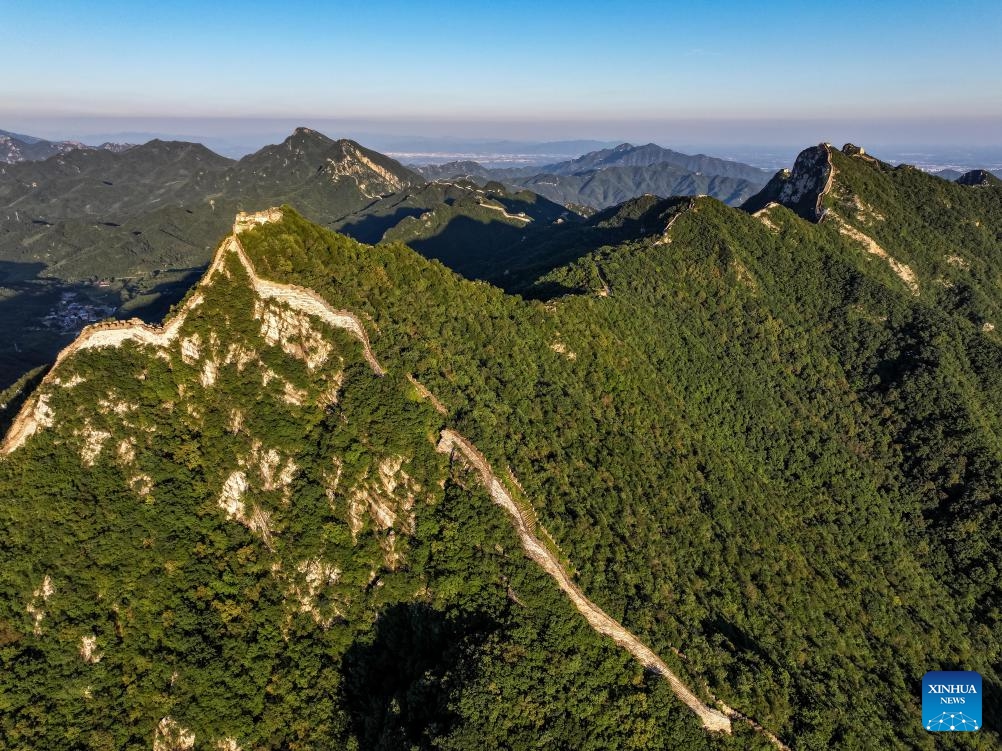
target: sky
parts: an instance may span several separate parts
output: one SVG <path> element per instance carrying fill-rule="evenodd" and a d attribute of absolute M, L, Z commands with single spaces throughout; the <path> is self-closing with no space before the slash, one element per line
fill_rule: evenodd
<path fill-rule="evenodd" d="M 908 0 L 826 3 L 784 2 L 587 2 L 335 2 L 194 2 L 148 3 L 95 0 L 80 2 L 0 0 L 6 31 L 0 50 L 0 128 L 52 138 L 158 132 L 255 141 L 304 123 L 325 130 L 407 135 L 533 139 L 591 138 L 688 143 L 802 145 L 820 140 L 953 145 L 1002 145 L 1002 2 Z"/>

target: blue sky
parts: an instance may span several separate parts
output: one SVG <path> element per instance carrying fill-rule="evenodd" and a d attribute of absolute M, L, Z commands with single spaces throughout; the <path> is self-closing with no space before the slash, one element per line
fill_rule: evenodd
<path fill-rule="evenodd" d="M 40 135 L 114 129 L 114 124 L 189 122 L 203 129 L 267 119 L 300 122 L 339 120 L 380 124 L 396 133 L 428 131 L 453 135 L 544 137 L 615 137 L 618 126 L 683 133 L 718 128 L 721 139 L 740 138 L 741 130 L 767 133 L 771 124 L 797 122 L 882 127 L 891 134 L 899 124 L 913 141 L 1001 142 L 1002 110 L 1002 2 L 820 2 L 511 2 L 499 3 L 245 2 L 0 2 L 8 32 L 0 49 L 0 128 L 32 127 Z"/>

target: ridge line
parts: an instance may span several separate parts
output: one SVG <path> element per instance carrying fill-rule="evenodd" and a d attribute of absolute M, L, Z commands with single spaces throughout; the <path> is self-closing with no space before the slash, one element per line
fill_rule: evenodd
<path fill-rule="evenodd" d="M 262 299 L 274 299 L 300 311 L 319 318 L 333 327 L 346 330 L 362 343 L 364 357 L 376 375 L 383 376 L 386 372 L 375 357 L 365 328 L 358 317 L 349 311 L 336 310 L 316 292 L 308 288 L 261 279 L 237 236 L 242 231 L 263 224 L 282 220 L 281 209 L 269 209 L 258 213 L 238 213 L 231 233 L 219 245 L 211 263 L 182 305 L 159 326 L 148 324 L 137 318 L 122 321 L 102 322 L 86 326 L 72 342 L 59 352 L 52 366 L 22 405 L 0 443 L 0 458 L 9 455 L 19 448 L 42 427 L 48 427 L 52 418 L 43 389 L 54 383 L 58 384 L 57 374 L 61 365 L 75 353 L 84 349 L 111 346 L 116 347 L 127 341 L 161 347 L 169 345 L 177 336 L 189 313 L 204 301 L 202 288 L 208 288 L 215 273 L 221 271 L 228 252 L 233 251 L 249 276 L 251 287 Z"/>
<path fill-rule="evenodd" d="M 282 219 L 281 210 L 271 209 L 255 214 L 238 214 L 232 233 L 221 242 L 211 264 L 182 306 L 160 326 L 153 326 L 138 319 L 93 324 L 84 328 L 75 340 L 60 352 L 49 371 L 20 409 L 0 447 L 0 457 L 10 455 L 48 421 L 39 412 L 41 407 L 46 409 L 42 387 L 55 380 L 60 365 L 78 350 L 104 346 L 118 346 L 125 341 L 136 340 L 143 344 L 164 346 L 174 341 L 189 312 L 204 301 L 199 288 L 209 285 L 214 274 L 221 269 L 227 253 L 233 251 L 249 276 L 252 289 L 264 299 L 275 299 L 303 312 L 320 318 L 333 327 L 345 329 L 362 343 L 364 358 L 378 377 L 387 373 L 375 358 L 365 329 L 358 317 L 349 311 L 335 310 L 319 293 L 304 287 L 267 280 L 258 276 L 238 237 L 243 229 Z M 706 730 L 731 734 L 731 718 L 743 720 L 780 749 L 790 751 L 777 737 L 746 715 L 728 706 L 710 693 L 721 709 L 709 707 L 687 686 L 655 652 L 585 595 L 556 558 L 534 534 L 534 525 L 494 473 L 488 461 L 473 443 L 454 430 L 445 427 L 441 432 L 436 452 L 453 454 L 457 449 L 477 471 L 492 500 L 510 515 L 525 553 L 552 577 L 593 629 L 629 652 L 646 668 L 665 678 L 675 695 L 698 716 Z M 422 397 L 429 399 L 438 410 L 441 402 L 411 374 L 408 378 Z"/>

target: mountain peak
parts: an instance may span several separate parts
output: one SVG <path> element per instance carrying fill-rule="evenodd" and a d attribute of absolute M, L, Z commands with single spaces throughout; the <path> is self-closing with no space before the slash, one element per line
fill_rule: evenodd
<path fill-rule="evenodd" d="M 990 172 L 983 169 L 975 169 L 967 172 L 957 178 L 955 182 L 962 185 L 979 187 L 988 186 L 1002 186 L 1002 181 Z"/>
<path fill-rule="evenodd" d="M 824 196 L 830 188 L 833 174 L 831 145 L 826 142 L 803 150 L 796 159 L 792 170 L 780 170 L 759 193 L 749 199 L 741 208 L 753 213 L 773 202 L 785 206 L 809 221 L 819 221 L 823 215 L 821 204 Z"/>
<path fill-rule="evenodd" d="M 314 145 L 324 147 L 329 147 L 335 141 L 321 132 L 302 126 L 296 128 L 281 144 L 289 149 L 301 148 L 305 145 Z"/>

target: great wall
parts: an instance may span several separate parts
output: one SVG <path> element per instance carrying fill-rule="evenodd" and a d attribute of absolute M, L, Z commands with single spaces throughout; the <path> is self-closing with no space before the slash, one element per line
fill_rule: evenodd
<path fill-rule="evenodd" d="M 273 299 L 349 332 L 362 343 L 364 357 L 376 376 L 383 376 L 386 372 L 373 354 L 366 330 L 357 316 L 347 311 L 334 309 L 318 294 L 306 288 L 260 279 L 238 238 L 239 234 L 260 225 L 282 220 L 280 209 L 270 209 L 262 212 L 238 214 L 231 234 L 221 244 L 211 264 L 191 295 L 162 327 L 154 327 L 137 320 L 96 324 L 86 328 L 75 341 L 61 352 L 53 366 L 17 415 L 0 449 L 0 457 L 8 455 L 17 449 L 41 427 L 51 425 L 53 419 L 45 398 L 47 389 L 59 386 L 58 372 L 61 364 L 76 352 L 93 347 L 120 346 L 126 340 L 163 348 L 175 339 L 188 314 L 204 300 L 200 290 L 211 284 L 213 276 L 222 271 L 228 254 L 234 253 L 246 271 L 255 291 L 264 299 Z M 475 469 L 492 500 L 509 515 L 526 555 L 553 579 L 595 631 L 611 639 L 630 654 L 647 669 L 663 677 L 677 697 L 697 716 L 707 731 L 732 733 L 732 720 L 745 722 L 777 748 L 788 751 L 788 747 L 773 734 L 745 715 L 729 707 L 706 690 L 719 709 L 709 706 L 694 693 L 654 651 L 587 597 L 572 579 L 556 556 L 536 535 L 537 524 L 534 509 L 526 500 L 517 501 L 494 472 L 489 462 L 473 443 L 452 429 L 446 428 L 441 431 L 436 450 L 454 457 L 457 452 Z M 408 379 L 421 397 L 427 399 L 439 413 L 447 414 L 445 406 L 411 374 Z"/>
<path fill-rule="evenodd" d="M 260 278 L 238 239 L 239 234 L 256 226 L 281 220 L 281 209 L 272 208 L 262 212 L 237 214 L 231 234 L 219 246 L 212 262 L 192 293 L 169 319 L 160 327 L 149 325 L 138 319 L 98 323 L 86 327 L 76 339 L 59 353 L 52 367 L 20 409 L 0 446 L 0 456 L 8 455 L 19 448 L 40 428 L 49 425 L 52 419 L 45 395 L 51 388 L 59 385 L 58 375 L 61 365 L 76 352 L 99 347 L 116 347 L 129 342 L 161 348 L 169 346 L 177 336 L 189 313 L 204 301 L 202 290 L 210 285 L 214 276 L 222 270 L 229 253 L 234 253 L 246 271 L 256 293 L 263 299 L 275 300 L 301 312 L 317 317 L 333 327 L 346 330 L 361 342 L 365 359 L 379 376 L 385 372 L 374 356 L 366 330 L 358 317 L 347 311 L 334 310 L 318 294 L 307 288 L 274 282 Z"/>
<path fill-rule="evenodd" d="M 665 678 L 678 698 L 694 712 L 707 730 L 730 733 L 731 721 L 724 713 L 708 706 L 695 695 L 654 652 L 586 597 L 580 589 L 571 579 L 556 558 L 534 534 L 529 523 L 502 482 L 495 476 L 488 462 L 472 443 L 454 431 L 444 429 L 437 450 L 444 453 L 459 452 L 478 473 L 492 500 L 504 509 L 512 519 L 525 553 L 552 577 L 595 631 L 609 637 L 632 654 L 642 665 Z"/>

